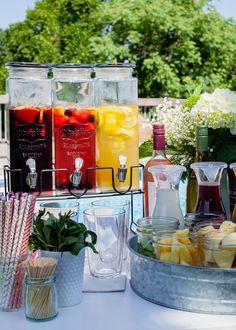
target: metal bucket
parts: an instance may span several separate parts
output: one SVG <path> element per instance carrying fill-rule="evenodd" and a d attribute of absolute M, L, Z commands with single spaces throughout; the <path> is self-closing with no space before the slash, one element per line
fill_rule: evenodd
<path fill-rule="evenodd" d="M 194 267 L 174 264 L 162 262 L 153 258 L 147 257 L 142 255 L 137 252 L 137 238 L 133 237 L 129 241 L 130 258 L 131 286 L 136 293 L 143 298 L 157 304 L 176 309 L 193 312 L 217 314 L 236 314 L 236 269 L 224 269 L 216 268 Z"/>

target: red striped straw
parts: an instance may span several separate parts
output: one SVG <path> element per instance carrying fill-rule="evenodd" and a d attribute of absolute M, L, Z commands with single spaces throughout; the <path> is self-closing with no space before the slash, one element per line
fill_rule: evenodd
<path fill-rule="evenodd" d="M 21 206 L 24 210 L 23 215 L 22 222 L 19 233 L 17 227 L 16 230 L 13 247 L 12 252 L 12 256 L 18 258 L 23 256 L 23 251 L 27 252 L 30 230 L 32 225 L 33 215 L 35 205 L 36 197 L 32 195 L 28 195 L 26 199 L 24 199 L 25 195 L 21 195 L 21 203 L 22 201 L 19 214 L 21 218 L 22 211 Z M 7 301 L 9 301 L 9 308 L 17 308 L 21 303 L 21 297 L 19 288 L 19 284 L 24 280 L 20 278 L 20 273 L 17 273 L 17 268 L 19 265 L 14 266 L 14 276 L 12 276 L 10 283 L 10 287 L 8 292 Z"/>
<path fill-rule="evenodd" d="M 2 253 L 3 245 L 4 236 L 5 220 L 5 202 L 6 198 L 3 196 L 2 195 L 0 202 L 0 211 L 1 215 L 0 216 L 0 256 L 2 256 L 3 252 Z"/>
<path fill-rule="evenodd" d="M 19 204 L 17 220 L 14 231 L 14 237 L 12 243 L 13 244 L 9 247 L 11 250 L 11 256 L 14 257 L 18 257 L 19 255 L 18 256 L 17 252 L 19 249 L 18 245 L 20 244 L 20 238 L 22 234 L 22 231 L 24 231 L 23 225 L 26 220 L 25 219 L 25 214 L 27 202 L 27 196 L 23 195 L 22 195 L 20 199 L 20 204 Z"/>
<path fill-rule="evenodd" d="M 27 217 L 27 221 L 26 224 L 21 248 L 20 255 L 23 256 L 27 253 L 28 248 L 29 238 L 32 226 L 33 220 L 34 211 L 35 207 L 36 200 L 36 196 L 32 195 L 31 194 L 32 198 L 29 206 L 28 213 L 28 214 L 24 215 Z"/>

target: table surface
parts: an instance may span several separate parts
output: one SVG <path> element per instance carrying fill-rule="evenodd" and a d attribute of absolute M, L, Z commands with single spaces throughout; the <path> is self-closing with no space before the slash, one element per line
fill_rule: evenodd
<path fill-rule="evenodd" d="M 0 330 L 32 330 L 36 329 L 45 330 L 63 330 L 68 329 L 91 330 L 144 330 L 148 329 L 163 330 L 191 330 L 196 329 L 227 330 L 236 330 L 236 315 L 216 315 L 192 313 L 170 309 L 154 304 L 143 299 L 136 295 L 130 287 L 128 280 L 125 292 L 93 293 L 83 293 L 83 299 L 80 305 L 72 307 L 59 309 L 59 313 L 56 319 L 46 322 L 32 322 L 25 319 L 23 310 L 15 312 L 0 312 Z"/>

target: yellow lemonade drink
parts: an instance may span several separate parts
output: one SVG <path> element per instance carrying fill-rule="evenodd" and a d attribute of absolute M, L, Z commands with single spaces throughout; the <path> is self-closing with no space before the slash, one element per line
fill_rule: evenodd
<path fill-rule="evenodd" d="M 129 188 L 131 181 L 131 166 L 138 165 L 139 161 L 138 148 L 139 139 L 138 138 L 138 107 L 136 106 L 105 105 L 98 107 L 97 112 L 97 166 L 102 167 L 112 167 L 114 170 L 114 181 L 115 187 L 121 191 L 127 190 Z M 97 181 L 98 189 L 102 191 L 108 191 L 113 190 L 112 183 L 112 171 L 107 169 L 108 170 L 97 170 Z M 119 155 L 123 155 L 127 157 L 126 165 L 127 171 L 127 175 L 125 181 L 121 182 L 117 179 L 116 174 L 120 165 Z M 132 190 L 138 189 L 139 183 L 139 169 L 135 167 L 132 171 Z"/>

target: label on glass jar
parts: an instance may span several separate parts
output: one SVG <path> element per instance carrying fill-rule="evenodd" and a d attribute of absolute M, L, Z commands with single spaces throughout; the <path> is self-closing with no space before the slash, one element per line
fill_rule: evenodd
<path fill-rule="evenodd" d="M 23 189 L 23 191 L 32 191 L 32 187 L 27 184 L 26 179 L 27 176 L 30 171 L 29 167 L 26 165 L 26 161 L 31 158 L 35 160 L 36 164 L 36 170 L 39 179 L 39 173 L 43 170 L 52 168 L 52 137 L 51 108 L 22 107 L 10 108 L 10 164 L 12 169 L 21 169 L 22 171 L 23 186 L 20 187 L 19 172 L 11 172 L 11 189 L 14 191 L 18 191 Z M 45 173 L 43 178 L 45 183 L 42 188 L 45 190 L 51 190 L 52 186 L 51 173 Z M 38 185 L 36 190 L 38 190 Z"/>
<path fill-rule="evenodd" d="M 96 142 L 95 125 L 95 119 L 93 110 L 89 109 L 75 109 L 77 108 L 64 109 L 61 107 L 54 108 L 54 124 L 55 130 L 54 134 L 55 140 L 55 164 L 56 168 L 64 168 L 68 170 L 69 177 L 75 170 L 75 162 L 76 158 L 83 158 L 83 164 L 81 168 L 82 174 L 80 182 L 77 187 L 74 186 L 70 188 L 83 188 L 87 185 L 89 189 L 95 187 L 95 172 L 90 170 L 86 179 L 86 172 L 87 168 L 95 167 L 95 146 Z M 58 190 L 67 188 L 67 177 L 65 172 L 57 173 L 56 176 L 56 187 Z"/>

